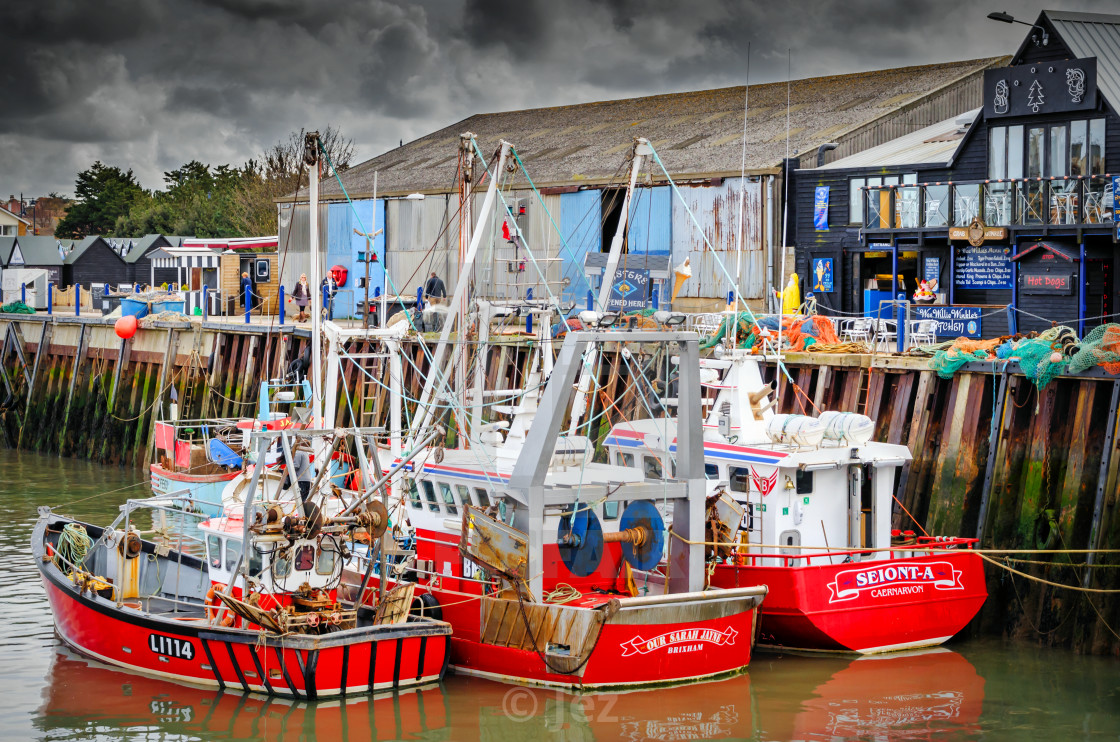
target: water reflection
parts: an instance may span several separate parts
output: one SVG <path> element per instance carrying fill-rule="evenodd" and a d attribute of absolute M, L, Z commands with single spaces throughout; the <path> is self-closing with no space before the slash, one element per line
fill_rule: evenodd
<path fill-rule="evenodd" d="M 432 731 L 448 729 L 444 690 L 438 686 L 404 692 L 306 704 L 288 699 L 223 692 L 192 687 L 113 669 L 85 659 L 60 647 L 52 662 L 42 703 L 33 724 L 51 740 L 132 739 L 146 735 L 161 739 L 301 740 L 316 739 L 338 742 L 397 739 L 425 739 Z"/>
<path fill-rule="evenodd" d="M 639 692 L 578 695 L 543 689 L 519 688 L 476 678 L 452 677 L 443 684 L 418 691 L 314 704 L 194 688 L 112 669 L 73 654 L 60 646 L 52 659 L 44 699 L 33 724 L 51 739 L 127 739 L 155 731 L 182 739 L 314 739 L 338 741 L 386 739 L 468 739 L 493 740 L 561 738 L 570 741 L 621 740 L 632 742 L 708 739 L 845 739 L 849 738 L 932 739 L 948 732 L 967 735 L 977 731 L 983 706 L 985 681 L 968 660 L 953 651 L 937 650 L 916 655 L 853 659 L 786 657 L 763 660 L 758 671 L 724 681 Z"/>

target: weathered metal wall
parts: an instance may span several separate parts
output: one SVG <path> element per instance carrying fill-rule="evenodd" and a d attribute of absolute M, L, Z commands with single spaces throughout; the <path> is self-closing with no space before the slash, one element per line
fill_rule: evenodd
<path fill-rule="evenodd" d="M 738 235 L 740 219 L 740 194 L 744 195 L 741 287 L 747 299 L 762 299 L 766 280 L 766 260 L 763 238 L 763 178 L 749 179 L 725 179 L 719 186 L 680 188 L 683 200 L 674 197 L 672 207 L 673 261 L 678 264 L 688 256 L 693 277 L 686 281 L 680 295 L 684 297 L 703 298 L 724 298 L 732 286 L 730 278 L 736 275 Z M 716 252 L 709 251 L 705 240 L 705 235 Z M 692 215 L 702 229 L 697 231 Z"/>

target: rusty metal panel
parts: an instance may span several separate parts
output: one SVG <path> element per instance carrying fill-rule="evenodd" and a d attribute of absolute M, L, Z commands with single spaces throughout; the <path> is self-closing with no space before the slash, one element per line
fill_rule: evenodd
<path fill-rule="evenodd" d="M 737 272 L 737 245 L 740 209 L 740 194 L 743 194 L 743 236 L 740 286 L 746 299 L 763 298 L 766 260 L 763 245 L 763 195 L 762 180 L 731 178 L 714 187 L 680 187 L 681 196 L 703 230 L 701 235 L 680 198 L 674 199 L 672 207 L 673 261 L 678 263 L 688 256 L 693 276 L 685 283 L 680 295 L 695 298 L 723 298 L 732 287 L 730 278 Z M 704 235 L 716 252 L 709 251 Z"/>
<path fill-rule="evenodd" d="M 298 204 L 281 204 L 279 211 L 279 223 L 278 246 L 280 269 L 280 283 L 289 289 L 295 285 L 300 274 L 310 272 L 310 222 L 309 218 L 310 206 L 307 202 Z M 328 203 L 320 203 L 319 208 L 319 231 L 320 255 L 325 256 L 327 247 L 329 207 Z"/>

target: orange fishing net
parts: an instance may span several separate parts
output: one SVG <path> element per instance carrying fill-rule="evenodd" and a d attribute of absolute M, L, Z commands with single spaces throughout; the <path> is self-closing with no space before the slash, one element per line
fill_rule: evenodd
<path fill-rule="evenodd" d="M 804 319 L 796 317 L 783 318 L 783 330 L 789 337 L 791 351 L 796 352 L 804 351 L 808 345 L 817 343 L 838 344 L 840 341 L 830 320 L 826 316 L 816 315 Z"/>

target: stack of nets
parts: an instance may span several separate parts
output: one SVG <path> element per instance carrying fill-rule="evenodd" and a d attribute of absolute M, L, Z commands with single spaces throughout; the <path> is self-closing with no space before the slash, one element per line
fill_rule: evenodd
<path fill-rule="evenodd" d="M 1040 333 L 1037 337 L 1020 340 L 1015 346 L 1009 357 L 1018 358 L 1020 366 L 1025 376 L 1030 379 L 1040 390 L 1057 376 L 1068 371 L 1069 363 L 1069 354 L 1076 348 L 1077 336 L 1073 330 L 1064 326 L 1057 326 Z"/>
<path fill-rule="evenodd" d="M 1094 366 L 1101 366 L 1108 373 L 1114 375 L 1120 375 L 1120 324 L 1109 323 L 1093 329 L 1077 346 L 1070 359 L 1068 367 L 1070 372 L 1077 373 L 1084 371 Z"/>
<path fill-rule="evenodd" d="M 35 314 L 36 310 L 19 300 L 0 306 L 0 312 L 5 313 Z"/>
<path fill-rule="evenodd" d="M 803 352 L 818 343 L 828 345 L 838 345 L 840 341 L 829 318 L 819 315 L 796 315 L 781 317 L 781 330 L 783 349 L 794 352 Z M 746 349 L 755 348 L 760 349 L 765 338 L 776 339 L 779 331 L 779 318 L 775 316 L 754 317 L 747 313 L 741 312 L 733 316 L 729 315 L 725 316 L 718 330 L 701 344 L 701 349 L 711 348 L 720 343 L 730 331 L 734 321 L 738 348 Z"/>
<path fill-rule="evenodd" d="M 946 379 L 950 378 L 964 365 L 971 362 L 990 360 L 994 355 L 995 349 L 1003 343 L 1003 338 L 988 340 L 977 340 L 961 337 L 947 344 L 942 344 L 933 354 L 928 363 L 930 369 L 936 371 L 939 377 Z"/>

